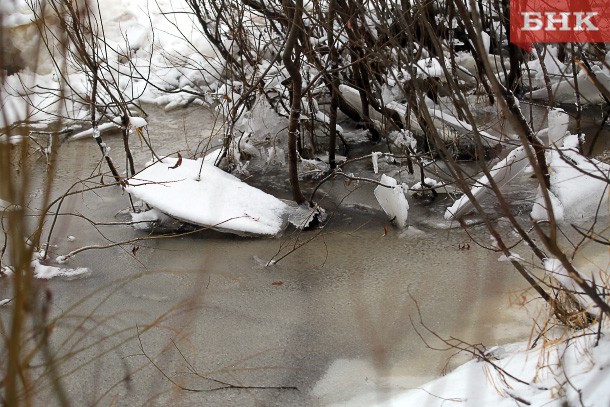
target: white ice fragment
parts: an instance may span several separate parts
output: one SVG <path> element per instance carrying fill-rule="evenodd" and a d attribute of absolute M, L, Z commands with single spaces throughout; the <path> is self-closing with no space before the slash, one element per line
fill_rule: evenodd
<path fill-rule="evenodd" d="M 389 133 L 389 138 L 393 144 L 400 148 L 410 148 L 415 151 L 417 146 L 417 142 L 413 134 L 410 130 L 402 130 L 398 131 L 393 131 Z"/>
<path fill-rule="evenodd" d="M 237 178 L 208 163 L 197 160 L 183 159 L 181 165 L 176 168 L 177 159 L 168 157 L 148 167 L 131 179 L 126 191 L 159 211 L 184 222 L 213 228 L 219 230 L 244 235 L 258 235 L 277 236 L 286 225 L 287 205 L 278 199 L 241 181 Z"/>
<path fill-rule="evenodd" d="M 289 213 L 288 221 L 294 226 L 299 229 L 305 229 L 315 220 L 323 222 L 326 218 L 326 214 L 325 210 L 317 205 L 310 207 L 308 203 L 306 203 L 297 207 Z"/>
<path fill-rule="evenodd" d="M 133 226 L 136 229 L 146 230 L 152 228 L 156 222 L 161 223 L 168 220 L 168 216 L 159 211 L 155 209 L 149 209 L 151 210 L 140 212 L 134 212 L 130 213 L 132 218 Z"/>
<path fill-rule="evenodd" d="M 416 62 L 417 76 L 425 78 L 430 77 L 442 77 L 443 73 L 443 69 L 442 66 L 437 58 L 426 58 L 420 60 Z"/>
<path fill-rule="evenodd" d="M 498 259 L 499 262 L 505 262 L 514 261 L 521 262 L 525 260 L 520 256 L 521 255 L 514 253 L 512 253 L 508 256 L 502 254 Z"/>
<path fill-rule="evenodd" d="M 569 134 L 571 135 L 567 135 L 563 141 L 563 148 L 570 149 L 577 151 L 578 151 L 579 147 L 579 144 L 584 143 L 584 133 L 579 136 L 575 134 Z"/>
<path fill-rule="evenodd" d="M 411 187 L 411 190 L 415 192 L 429 189 L 430 188 L 435 188 L 441 183 L 436 180 L 428 177 L 427 176 L 424 180 L 425 187 L 421 182 L 418 182 Z"/>
<path fill-rule="evenodd" d="M 376 175 L 378 172 L 378 159 L 384 154 L 381 152 L 373 152 L 371 155 L 374 172 Z"/>
<path fill-rule="evenodd" d="M 407 221 L 409 205 L 403 189 L 402 185 L 397 185 L 397 181 L 395 179 L 382 174 L 380 181 L 382 185 L 376 187 L 374 191 L 374 195 L 382 208 L 389 217 L 395 220 L 398 227 L 403 228 L 407 226 Z"/>
<path fill-rule="evenodd" d="M 583 104 L 595 105 L 604 102 L 602 95 L 596 85 L 590 80 L 589 75 L 586 70 L 580 70 L 576 78 L 578 85 L 580 103 Z M 552 88 L 555 102 L 562 103 L 577 103 L 574 80 L 572 74 L 564 75 L 560 73 L 558 76 L 560 78 L 553 81 Z M 606 71 L 601 71 L 594 73 L 598 82 L 606 89 L 610 89 L 610 73 Z M 548 92 L 545 86 L 541 88 L 533 91 L 528 95 L 537 100 L 544 100 L 548 99 Z"/>
<path fill-rule="evenodd" d="M 57 256 L 55 260 L 56 263 L 59 264 L 63 264 L 67 262 L 66 256 Z"/>
<path fill-rule="evenodd" d="M 87 268 L 75 268 L 77 269 L 64 268 L 53 266 L 49 266 L 41 264 L 39 259 L 34 259 L 31 263 L 32 269 L 33 267 L 35 277 L 41 279 L 49 279 L 57 277 L 62 277 L 68 279 L 72 279 L 82 277 L 90 274 L 92 272 Z"/>
<path fill-rule="evenodd" d="M 76 240 L 76 238 L 74 236 L 70 235 L 68 236 L 67 237 L 67 241 L 72 242 Z"/>
<path fill-rule="evenodd" d="M 85 138 L 91 136 L 95 139 L 95 138 L 99 137 L 101 133 L 108 130 L 117 128 L 116 124 L 112 122 L 108 123 L 105 123 L 90 129 L 84 130 L 75 134 L 70 137 L 70 140 L 75 140 Z"/>
<path fill-rule="evenodd" d="M 108 157 L 110 151 L 110 147 L 104 142 L 100 143 L 100 148 L 101 146 L 104 157 Z"/>
<path fill-rule="evenodd" d="M 564 138 L 564 147 L 560 151 L 554 150 L 547 151 L 547 162 L 549 166 L 550 180 L 550 189 L 563 207 L 563 221 L 579 220 L 580 221 L 598 216 L 607 216 L 610 212 L 610 201 L 608 197 L 608 184 L 607 180 L 610 176 L 610 166 L 598 160 L 585 157 L 575 151 L 572 146 L 577 143 L 577 136 L 573 135 Z"/>
<path fill-rule="evenodd" d="M 508 183 L 524 170 L 525 167 L 529 164 L 524 147 L 518 147 L 510 152 L 507 157 L 496 164 L 490 171 L 490 175 L 494 180 L 498 188 L 501 188 Z M 474 206 L 465 193 L 460 199 L 456 200 L 454 204 L 447 209 L 444 216 L 446 220 L 454 220 L 464 215 L 473 209 Z M 471 193 L 479 202 L 490 190 L 490 182 L 487 176 L 483 175 L 477 182 L 475 186 L 471 189 Z"/>
<path fill-rule="evenodd" d="M 249 154 L 251 156 L 258 156 L 261 154 L 254 144 L 254 138 L 251 133 L 247 133 L 239 140 L 239 150 L 243 153 Z"/>
<path fill-rule="evenodd" d="M 541 187 L 539 186 L 537 191 L 537 195 L 533 206 L 530 215 L 533 220 L 540 221 L 549 221 L 549 211 L 547 210 L 545 201 Z M 555 220 L 560 221 L 564 220 L 564 208 L 562 204 L 556 196 L 549 190 L 548 192 L 551 204 L 551 206 Z"/>
<path fill-rule="evenodd" d="M 12 299 L 2 299 L 4 300 L 0 300 L 0 306 L 3 306 L 9 303 Z"/>
<path fill-rule="evenodd" d="M 548 145 L 551 146 L 555 144 L 558 144 L 561 139 L 565 137 L 568 127 L 569 121 L 569 117 L 567 113 L 562 109 L 557 108 L 555 109 L 551 109 L 548 113 L 548 130 L 547 134 L 548 140 Z"/>
<path fill-rule="evenodd" d="M 275 165 L 284 166 L 286 162 L 285 159 L 285 154 L 283 148 L 273 146 L 268 148 L 268 153 L 267 164 L 270 165 Z"/>

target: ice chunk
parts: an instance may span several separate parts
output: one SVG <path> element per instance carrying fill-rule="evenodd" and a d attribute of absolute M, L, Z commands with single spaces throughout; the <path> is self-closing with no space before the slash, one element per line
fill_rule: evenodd
<path fill-rule="evenodd" d="M 564 148 L 571 145 L 570 141 L 576 137 L 566 137 L 563 148 L 559 151 L 551 150 L 547 157 L 550 169 L 550 180 L 551 190 L 563 207 L 565 221 L 588 219 L 597 216 L 607 216 L 610 211 L 607 180 L 610 176 L 610 166 L 592 158 L 587 158 L 568 148 Z"/>
<path fill-rule="evenodd" d="M 185 159 L 178 165 L 178 160 L 174 158 L 164 158 L 128 180 L 127 192 L 144 201 L 154 208 L 172 217 L 182 221 L 240 235 L 250 235 L 277 236 L 286 225 L 287 205 L 278 199 L 262 191 L 247 184 L 207 162 Z"/>
<path fill-rule="evenodd" d="M 407 226 L 407 221 L 409 205 L 403 189 L 402 185 L 397 185 L 397 181 L 395 179 L 382 174 L 380 182 L 388 187 L 381 186 L 377 186 L 374 191 L 374 195 L 382 208 L 389 217 L 395 220 L 398 227 L 403 228 Z"/>
<path fill-rule="evenodd" d="M 566 136 L 569 120 L 569 116 L 564 110 L 560 109 L 551 109 L 548 113 L 548 131 L 547 135 L 548 139 L 548 145 L 551 146 L 557 143 Z"/>
<path fill-rule="evenodd" d="M 490 172 L 490 176 L 492 177 L 499 188 L 501 188 L 513 179 L 527 167 L 529 163 L 524 147 L 518 147 L 510 152 L 507 157 L 496 164 Z M 464 195 L 459 199 L 450 207 L 446 211 L 444 216 L 446 220 L 454 220 L 466 214 L 475 207 L 466 195 Z M 490 191 L 490 182 L 487 176 L 485 175 L 480 178 L 475 186 L 470 190 L 475 199 L 480 200 Z"/>
<path fill-rule="evenodd" d="M 374 173 L 377 174 L 378 172 L 378 159 L 384 154 L 380 152 L 373 152 L 371 155 Z"/>
<path fill-rule="evenodd" d="M 531 214 L 532 219 L 538 221 L 548 221 L 549 219 L 548 213 L 542 191 L 539 185 L 536 198 L 530 216 Z M 562 204 L 556 196 L 550 191 L 548 191 L 554 216 L 557 221 L 562 221 L 564 217 L 564 209 Z"/>

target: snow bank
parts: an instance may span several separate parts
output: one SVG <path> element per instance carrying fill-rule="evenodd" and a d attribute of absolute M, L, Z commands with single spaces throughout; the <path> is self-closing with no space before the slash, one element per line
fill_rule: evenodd
<path fill-rule="evenodd" d="M 185 222 L 241 235 L 277 236 L 286 225 L 288 206 L 278 199 L 258 189 L 248 185 L 237 178 L 202 160 L 177 159 L 169 157 L 153 164 L 135 176 L 129 179 L 126 191 L 158 210 L 172 217 Z"/>
<path fill-rule="evenodd" d="M 573 148 L 577 143 L 577 135 L 570 135 L 564 139 L 564 147 L 558 150 L 550 150 L 547 154 L 547 162 L 549 166 L 551 190 L 563 207 L 563 217 L 555 216 L 560 220 L 568 221 L 585 220 L 597 216 L 607 216 L 610 212 L 608 189 L 608 179 L 610 179 L 610 166 L 593 158 L 587 158 L 576 152 Z"/>
<path fill-rule="evenodd" d="M 166 108 L 191 103 L 198 97 L 192 94 L 211 92 L 218 87 L 216 83 L 221 77 L 224 69 L 212 47 L 201 31 L 199 25 L 187 4 L 165 0 L 150 3 L 132 0 L 103 0 L 87 3 L 95 10 L 96 18 L 104 22 L 103 31 L 105 57 L 112 69 L 104 69 L 103 64 L 100 74 L 110 81 L 119 84 L 125 99 L 136 98 L 143 102 L 163 104 Z M 24 61 L 24 69 L 17 74 L 6 77 L 0 92 L 0 102 L 8 120 L 0 116 L 0 127 L 22 120 L 54 120 L 57 115 L 78 119 L 88 120 L 88 98 L 90 91 L 90 84 L 87 76 L 77 68 L 68 63 L 67 87 L 64 102 L 59 100 L 62 75 L 57 74 L 57 69 L 44 46 L 40 47 L 39 35 L 34 13 L 26 0 L 3 1 L 0 10 L 3 17 L 3 24 L 12 40 L 10 46 L 16 61 Z M 107 99 L 106 90 L 98 86 L 99 100 Z M 166 94 L 160 90 L 184 90 L 190 93 Z M 49 18 L 47 22 L 55 31 L 60 29 L 52 26 L 55 19 Z M 40 92 L 39 88 L 50 89 L 47 93 Z M 155 86 L 148 86 L 146 79 L 150 80 Z M 23 95 L 29 95 L 26 102 Z"/>
<path fill-rule="evenodd" d="M 583 308 L 590 312 L 597 313 L 599 310 L 592 299 L 588 296 L 580 293 L 584 291 L 579 286 L 569 275 L 567 270 L 565 269 L 560 260 L 549 258 L 544 261 L 545 272 L 551 277 L 555 279 L 563 287 L 570 292 L 574 293 L 574 297 Z M 600 281 L 596 278 L 592 278 L 596 276 L 585 276 L 579 271 L 577 271 L 578 275 L 589 284 L 593 281 Z M 603 298 L 603 293 L 599 295 Z"/>
<path fill-rule="evenodd" d="M 610 406 L 610 376 L 606 372 L 610 367 L 610 338 L 603 335 L 598 347 L 594 347 L 595 335 L 587 335 L 572 339 L 544 343 L 531 350 L 527 350 L 528 344 L 524 343 L 515 344 L 491 350 L 488 354 L 491 360 L 499 369 L 494 368 L 491 364 L 476 360 L 466 363 L 449 374 L 376 405 L 380 407 L 424 406 L 429 407 L 443 406 L 478 407 L 482 406 L 509 407 L 520 405 L 555 407 L 567 405 Z M 507 374 L 501 374 L 500 369 L 504 370 Z M 520 380 L 513 379 L 508 374 Z"/>

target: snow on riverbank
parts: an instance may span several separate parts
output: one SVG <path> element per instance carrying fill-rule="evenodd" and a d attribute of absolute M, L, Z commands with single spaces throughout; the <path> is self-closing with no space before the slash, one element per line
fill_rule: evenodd
<path fill-rule="evenodd" d="M 250 235 L 273 236 L 279 235 L 286 225 L 288 212 L 288 205 L 276 198 L 247 184 L 207 162 L 199 160 L 168 158 L 153 164 L 129 180 L 126 191 L 160 211 L 182 221 L 240 235 Z"/>
<path fill-rule="evenodd" d="M 610 339 L 605 331 L 596 347 L 596 336 L 593 332 L 569 340 L 544 342 L 530 350 L 527 343 L 518 343 L 492 349 L 486 354 L 490 362 L 473 360 L 459 367 L 449 374 L 444 376 L 378 404 L 378 407 L 418 406 L 433 407 L 437 406 L 448 407 L 454 406 L 467 407 L 491 406 L 498 407 L 532 406 L 559 407 L 564 405 L 605 406 L 610 405 L 610 376 L 607 372 L 610 367 Z"/>
<path fill-rule="evenodd" d="M 158 103 L 169 109 L 197 101 L 196 93 L 214 92 L 219 86 L 211 73 L 221 76 L 222 68 L 209 42 L 197 28 L 198 24 L 186 3 L 163 0 L 152 2 L 132 0 L 101 1 L 88 3 L 92 8 L 98 8 L 103 22 L 103 34 L 105 41 L 105 57 L 112 66 L 111 70 L 101 64 L 101 75 L 107 77 L 114 76 L 126 99 L 136 98 L 141 102 Z M 10 49 L 14 54 L 15 63 L 22 61 L 21 72 L 6 77 L 0 90 L 0 103 L 6 116 L 0 117 L 0 127 L 28 118 L 33 121 L 46 120 L 55 120 L 58 114 L 75 119 L 89 120 L 87 96 L 91 93 L 89 77 L 68 64 L 68 76 L 60 75 L 44 46 L 37 47 L 38 29 L 34 23 L 35 17 L 26 0 L 2 1 L 3 25 L 11 39 Z M 59 100 L 64 79 L 70 83 L 63 103 Z M 98 88 L 98 99 L 104 99 L 105 89 Z M 163 90 L 186 90 L 182 93 L 166 94 Z M 174 63 L 170 61 L 189 61 L 189 65 Z M 50 89 L 45 93 L 33 90 L 37 89 Z M 102 27 L 97 27 L 98 31 L 102 32 Z"/>

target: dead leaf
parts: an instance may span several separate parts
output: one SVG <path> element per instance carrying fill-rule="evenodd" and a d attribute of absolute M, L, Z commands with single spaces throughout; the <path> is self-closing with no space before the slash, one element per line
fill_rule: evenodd
<path fill-rule="evenodd" d="M 138 251 L 140 247 L 136 245 L 135 244 L 132 248 L 132 253 L 134 257 Z"/>
<path fill-rule="evenodd" d="M 282 286 L 284 283 L 281 281 L 274 281 L 273 280 L 272 285 L 277 286 Z"/>
<path fill-rule="evenodd" d="M 171 167 L 168 168 L 170 169 L 175 169 L 182 165 L 182 157 L 179 151 L 177 154 L 178 155 L 178 159 L 175 165 Z"/>
<path fill-rule="evenodd" d="M 387 236 L 388 232 L 388 230 L 387 225 L 384 225 L 384 232 L 382 236 L 382 237 Z"/>
<path fill-rule="evenodd" d="M 142 147 L 143 143 L 143 132 L 142 128 L 139 127 L 135 129 L 136 134 L 137 134 L 140 141 L 140 144 Z"/>
<path fill-rule="evenodd" d="M 102 173 L 100 181 L 101 185 L 105 185 L 104 180 L 104 176 Z"/>

